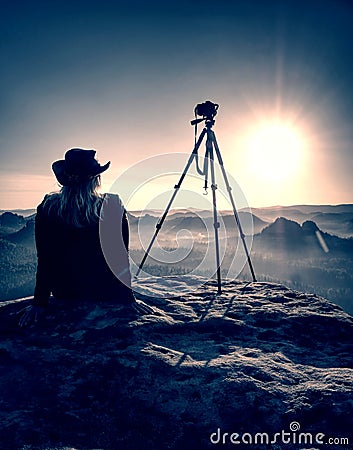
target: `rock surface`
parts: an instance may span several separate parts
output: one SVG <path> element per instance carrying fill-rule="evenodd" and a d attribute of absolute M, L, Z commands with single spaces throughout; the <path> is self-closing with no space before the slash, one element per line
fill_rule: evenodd
<path fill-rule="evenodd" d="M 336 450 L 352 448 L 353 384 L 353 319 L 335 304 L 314 295 L 300 293 L 272 283 L 250 283 L 233 281 L 224 283 L 222 296 L 214 296 L 216 289 L 212 282 L 202 285 L 193 293 L 181 292 L 174 296 L 151 296 L 145 301 L 154 307 L 155 313 L 141 316 L 113 304 L 67 304 L 52 301 L 45 318 L 25 329 L 17 328 L 18 311 L 26 305 L 26 300 L 5 303 L 0 309 L 1 338 L 0 349 L 1 378 L 0 411 L 0 442 L 3 449 L 56 449 L 60 448 L 140 450 L 229 448 L 278 449 L 328 448 L 316 443 L 301 445 L 293 442 L 296 421 L 302 433 L 323 433 L 325 438 L 348 438 L 350 443 L 341 443 L 329 447 Z M 266 445 L 253 439 L 256 433 L 278 433 L 292 429 L 291 442 Z M 212 444 L 209 437 L 218 430 L 246 437 L 248 443 L 237 445 L 226 439 L 227 444 Z M 145 292 L 152 292 L 159 280 L 145 280 Z"/>

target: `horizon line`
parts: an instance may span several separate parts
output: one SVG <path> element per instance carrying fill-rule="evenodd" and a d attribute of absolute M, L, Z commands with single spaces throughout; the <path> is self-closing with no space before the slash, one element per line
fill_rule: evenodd
<path fill-rule="evenodd" d="M 272 209 L 300 207 L 306 206 L 311 207 L 321 207 L 330 206 L 334 207 L 345 206 L 353 206 L 353 200 L 352 203 L 339 203 L 335 204 L 329 203 L 302 203 L 290 204 L 286 205 L 284 204 L 264 206 L 251 206 L 243 207 L 236 210 L 241 211 L 252 209 Z M 14 208 L 0 209 L 0 213 L 8 212 L 21 211 L 25 212 L 28 211 L 36 210 L 37 206 L 26 208 Z M 183 207 L 176 207 L 171 209 L 171 211 L 193 210 L 198 211 L 206 211 L 207 209 L 203 208 L 199 208 L 188 206 Z M 127 210 L 131 213 L 135 212 L 148 211 L 164 211 L 165 208 L 149 208 L 145 209 L 139 209 Z M 225 211 L 232 211 L 232 209 L 222 209 L 217 210 L 220 212 Z"/>

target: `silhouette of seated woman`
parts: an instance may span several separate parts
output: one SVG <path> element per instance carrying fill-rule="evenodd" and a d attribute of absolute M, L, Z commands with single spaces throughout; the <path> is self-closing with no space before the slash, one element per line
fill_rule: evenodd
<path fill-rule="evenodd" d="M 95 151 L 75 148 L 66 152 L 65 159 L 54 162 L 51 167 L 61 187 L 60 192 L 46 195 L 38 207 L 35 222 L 35 235 L 38 261 L 33 304 L 26 308 L 20 322 L 21 327 L 37 319 L 47 305 L 51 293 L 57 300 L 72 301 L 90 301 L 94 302 L 113 301 L 122 305 L 131 306 L 141 313 L 152 312 L 150 308 L 142 302 L 135 300 L 131 287 L 131 277 L 128 258 L 129 230 L 127 215 L 119 196 L 114 194 L 99 194 L 100 174 L 108 169 L 110 162 L 101 166 L 95 158 Z"/>

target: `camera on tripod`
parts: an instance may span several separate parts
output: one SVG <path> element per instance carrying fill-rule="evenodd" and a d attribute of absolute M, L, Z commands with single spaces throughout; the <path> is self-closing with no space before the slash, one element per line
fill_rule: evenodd
<path fill-rule="evenodd" d="M 195 114 L 195 119 L 197 115 L 202 117 L 202 119 L 196 119 L 191 122 L 192 126 L 203 121 L 204 120 L 208 121 L 212 120 L 216 116 L 219 105 L 207 100 L 207 101 L 203 103 L 197 104 L 194 110 Z"/>
<path fill-rule="evenodd" d="M 208 119 L 208 118 L 212 119 L 217 113 L 217 111 L 219 107 L 219 105 L 211 102 L 212 101 L 207 100 L 206 102 L 199 104 L 197 104 L 194 111 L 195 111 L 195 115 L 201 116 L 204 118 Z"/>
<path fill-rule="evenodd" d="M 218 214 L 217 210 L 216 197 L 217 184 L 215 177 L 215 157 L 217 158 L 232 206 L 240 237 L 242 241 L 249 266 L 254 282 L 256 278 L 251 261 L 250 256 L 242 229 L 235 203 L 230 186 L 216 138 L 215 134 L 212 128 L 215 123 L 214 117 L 216 116 L 219 105 L 208 100 L 203 103 L 197 104 L 194 109 L 195 115 L 195 120 L 191 121 L 191 125 L 195 125 L 195 145 L 178 183 L 174 185 L 174 192 L 163 214 L 157 223 L 155 232 L 142 259 L 135 276 L 137 278 L 148 256 L 154 242 L 170 209 L 176 195 L 194 159 L 196 159 L 196 165 L 197 171 L 200 175 L 205 176 L 205 184 L 204 188 L 207 193 L 209 166 L 210 168 L 212 195 L 215 241 L 216 263 L 218 290 L 218 294 L 221 294 L 221 275 L 219 247 L 218 229 L 220 225 L 217 219 Z M 204 138 L 206 138 L 206 151 L 204 159 L 204 167 L 202 171 L 198 165 L 198 151 Z M 196 141 L 197 124 L 205 120 L 205 127 Z M 203 117 L 198 119 L 197 116 Z"/>

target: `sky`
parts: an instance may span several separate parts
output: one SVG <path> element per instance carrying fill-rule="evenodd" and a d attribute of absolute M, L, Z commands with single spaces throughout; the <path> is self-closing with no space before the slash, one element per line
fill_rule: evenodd
<path fill-rule="evenodd" d="M 104 191 L 112 187 L 124 191 L 123 183 L 129 173 L 129 182 L 139 193 L 134 199 L 122 198 L 133 210 L 147 205 L 162 208 L 194 146 L 194 129 L 190 124 L 196 104 L 209 100 L 220 105 L 214 128 L 226 170 L 250 206 L 353 203 L 353 93 L 353 2 L 340 0 L 186 1 L 92 1 L 33 1 L 0 0 L 0 153 L 0 209 L 34 208 L 45 194 L 58 188 L 51 166 L 52 162 L 63 157 L 67 149 L 75 147 L 96 149 L 99 162 L 111 161 L 111 167 L 102 177 Z M 203 180 L 198 180 L 194 168 L 192 189 L 202 194 Z M 182 154 L 172 164 L 173 177 L 163 155 Z M 158 181 L 148 185 L 156 171 L 148 172 L 153 165 L 158 168 Z M 220 200 L 220 207 L 227 209 L 227 204 Z M 153 196 L 162 200 L 150 203 Z"/>

